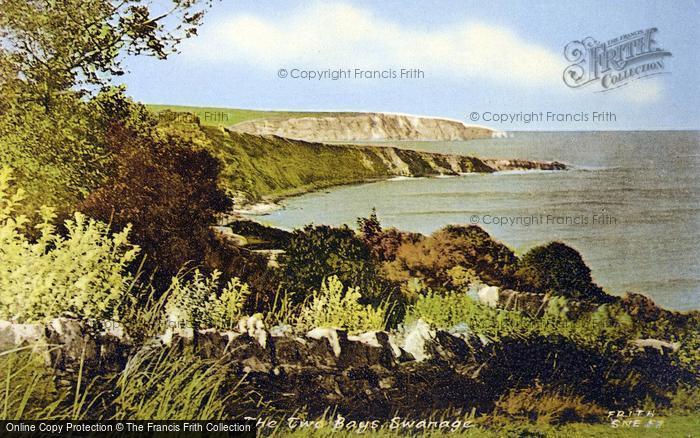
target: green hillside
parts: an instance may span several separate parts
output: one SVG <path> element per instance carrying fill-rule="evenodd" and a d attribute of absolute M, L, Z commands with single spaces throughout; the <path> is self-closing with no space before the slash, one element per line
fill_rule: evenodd
<path fill-rule="evenodd" d="M 298 117 L 316 117 L 328 115 L 350 114 L 348 113 L 332 112 L 268 111 L 215 107 L 204 107 L 175 105 L 153 104 L 146 104 L 147 109 L 155 113 L 159 113 L 163 111 L 170 111 L 180 113 L 190 113 L 195 115 L 199 118 L 202 125 L 213 126 L 228 126 L 245 121 L 259 119 L 275 118 L 279 117 L 283 118 Z"/>
<path fill-rule="evenodd" d="M 396 176 L 425 176 L 466 172 L 493 172 L 492 168 L 479 159 L 465 156 L 454 156 L 382 146 L 314 143 L 271 136 L 263 136 L 234 132 L 219 126 L 203 125 L 177 122 L 160 124 L 165 131 L 177 131 L 178 135 L 192 138 L 196 143 L 212 152 L 222 163 L 220 184 L 236 196 L 238 202 L 256 202 L 264 199 L 288 196 L 331 186 L 368 181 Z"/>

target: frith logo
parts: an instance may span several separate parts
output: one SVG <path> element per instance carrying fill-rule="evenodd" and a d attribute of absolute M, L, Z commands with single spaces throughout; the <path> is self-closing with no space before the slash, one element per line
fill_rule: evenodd
<path fill-rule="evenodd" d="M 622 35 L 604 42 L 600 42 L 590 37 L 570 42 L 564 49 L 564 55 L 571 64 L 564 70 L 563 79 L 566 85 L 572 88 L 579 88 L 585 86 L 598 86 L 597 92 L 609 91 L 626 85 L 635 80 L 655 75 L 667 73 L 664 58 L 672 56 L 671 52 L 662 49 L 654 38 L 657 28 L 650 28 Z"/>

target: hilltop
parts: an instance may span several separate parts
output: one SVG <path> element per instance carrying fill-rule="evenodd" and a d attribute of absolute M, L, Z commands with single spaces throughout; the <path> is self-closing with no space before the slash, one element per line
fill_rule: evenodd
<path fill-rule="evenodd" d="M 416 141 L 450 141 L 489 138 L 494 134 L 490 128 L 466 125 L 460 121 L 441 118 L 385 113 L 365 112 L 314 112 L 292 111 L 269 111 L 213 107 L 204 107 L 150 104 L 146 107 L 154 113 L 165 114 L 170 111 L 176 114 L 193 114 L 199 119 L 199 123 L 204 126 L 224 126 L 235 132 L 259 135 L 273 135 L 286 138 L 316 142 L 395 141 L 411 140 Z"/>

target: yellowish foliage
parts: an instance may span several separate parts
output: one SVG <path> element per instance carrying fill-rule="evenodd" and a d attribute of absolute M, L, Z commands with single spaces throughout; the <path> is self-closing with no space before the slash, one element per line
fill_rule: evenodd
<path fill-rule="evenodd" d="M 0 276 L 0 318 L 24 322 L 38 322 L 61 316 L 76 316 L 101 319 L 118 318 L 116 308 L 134 279 L 125 269 L 138 256 L 139 248 L 128 243 L 129 226 L 117 234 L 110 233 L 108 225 L 88 218 L 78 212 L 65 222 L 66 236 L 57 233 L 54 223 L 55 215 L 52 209 L 43 206 L 39 212 L 41 222 L 35 226 L 39 233 L 38 239 L 32 240 L 23 233 L 28 225 L 26 216 L 16 213 L 23 202 L 23 190 L 13 190 L 10 169 L 4 168 L 0 172 Z"/>

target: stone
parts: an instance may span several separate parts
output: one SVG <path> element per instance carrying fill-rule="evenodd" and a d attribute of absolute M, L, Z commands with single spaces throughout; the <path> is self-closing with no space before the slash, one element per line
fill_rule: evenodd
<path fill-rule="evenodd" d="M 428 348 L 428 344 L 435 338 L 436 333 L 425 320 L 420 319 L 406 328 L 401 348 L 412 356 L 416 361 L 420 362 L 430 358 L 431 354 Z"/>
<path fill-rule="evenodd" d="M 681 344 L 677 342 L 674 343 L 656 339 L 637 339 L 630 341 L 630 345 L 631 344 L 637 347 L 641 350 L 643 350 L 647 348 L 651 348 L 657 350 L 661 353 L 668 352 L 677 352 L 680 348 Z"/>
<path fill-rule="evenodd" d="M 499 300 L 499 291 L 498 287 L 494 286 L 488 286 L 480 289 L 477 294 L 479 299 L 481 303 L 494 308 L 498 306 Z"/>

